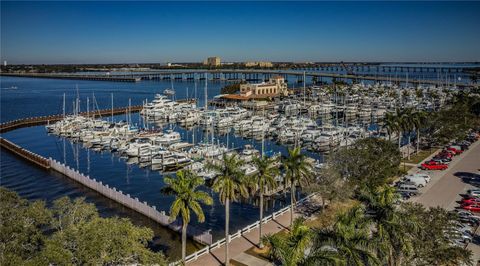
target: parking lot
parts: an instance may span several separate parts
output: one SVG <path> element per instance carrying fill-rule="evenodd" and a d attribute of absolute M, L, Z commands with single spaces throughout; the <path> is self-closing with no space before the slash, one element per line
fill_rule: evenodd
<path fill-rule="evenodd" d="M 480 140 L 472 144 L 468 150 L 457 156 L 451 161 L 447 170 L 426 171 L 414 168 L 409 171 L 409 174 L 418 173 L 426 173 L 430 175 L 431 181 L 424 187 L 420 189 L 420 194 L 409 199 L 409 201 L 419 203 L 427 207 L 434 207 L 439 206 L 448 210 L 454 210 L 460 206 L 458 202 L 462 200 L 462 195 L 465 195 L 469 189 L 478 189 L 475 185 L 480 187 L 480 183 L 472 182 L 475 178 L 480 177 L 479 173 L 480 165 Z M 468 244 L 467 248 L 474 252 L 474 261 L 477 262 L 480 258 L 480 237 L 478 228 L 474 235 L 472 243 Z M 480 216 L 480 213 L 475 214 Z"/>

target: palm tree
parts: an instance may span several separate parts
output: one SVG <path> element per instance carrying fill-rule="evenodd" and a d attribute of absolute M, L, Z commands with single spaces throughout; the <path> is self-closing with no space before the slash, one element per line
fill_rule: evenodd
<path fill-rule="evenodd" d="M 339 215 L 336 222 L 332 228 L 325 228 L 321 229 L 316 232 L 312 249 L 313 251 L 320 250 L 332 250 L 338 253 L 337 256 L 343 259 L 345 265 L 379 265 L 380 262 L 375 253 L 375 245 L 371 242 L 369 237 L 372 223 L 365 215 L 365 211 L 364 206 L 360 205 L 354 207 L 346 213 Z"/>
<path fill-rule="evenodd" d="M 417 139 L 416 148 L 416 153 L 420 152 L 419 151 L 420 139 L 420 130 L 424 124 L 427 117 L 427 116 L 426 112 L 422 111 L 418 111 L 414 113 L 412 121 L 417 134 L 416 139 Z"/>
<path fill-rule="evenodd" d="M 396 131 L 398 130 L 397 116 L 393 113 L 389 112 L 387 112 L 383 120 L 383 126 L 387 131 L 389 141 L 391 141 L 391 134 Z"/>
<path fill-rule="evenodd" d="M 223 154 L 223 162 L 220 164 L 213 164 L 211 163 L 207 164 L 207 168 L 214 170 L 218 175 L 214 180 L 212 186 L 213 190 L 219 193 L 219 197 L 221 201 L 225 206 L 225 257 L 225 265 L 228 265 L 229 261 L 229 248 L 228 246 L 230 241 L 229 232 L 230 205 L 230 201 L 236 201 L 239 199 L 239 195 L 244 197 L 248 196 L 245 179 L 245 173 L 241 168 L 245 163 L 243 160 L 239 159 L 237 155 L 229 155 Z"/>
<path fill-rule="evenodd" d="M 263 207 L 263 197 L 266 190 L 274 189 L 277 185 L 275 178 L 279 173 L 279 170 L 277 166 L 277 161 L 273 158 L 269 158 L 265 156 L 260 157 L 256 157 L 252 160 L 254 164 L 257 169 L 257 173 L 252 177 L 253 181 L 252 183 L 255 187 L 255 188 L 259 193 L 260 202 L 259 203 L 260 207 L 259 241 L 259 246 L 262 248 L 263 244 L 261 240 L 262 236 Z"/>
<path fill-rule="evenodd" d="M 407 148 L 407 152 L 408 160 L 410 160 L 410 150 L 411 136 L 411 132 L 414 128 L 414 118 L 413 109 L 411 108 L 407 108 L 402 111 L 401 121 L 400 124 L 402 128 L 403 132 L 407 132 L 408 143 Z"/>
<path fill-rule="evenodd" d="M 164 180 L 166 186 L 160 190 L 163 194 L 176 196 L 170 208 L 170 219 L 175 220 L 180 215 L 182 219 L 182 260 L 185 264 L 186 252 L 186 239 L 187 227 L 191 218 L 190 212 L 193 211 L 197 217 L 198 222 L 204 222 L 205 218 L 200 202 L 210 206 L 213 202 L 212 198 L 205 192 L 197 189 L 204 184 L 204 180 L 188 170 L 181 170 L 176 173 L 176 177 L 165 177 Z"/>
<path fill-rule="evenodd" d="M 402 110 L 398 108 L 396 110 L 395 119 L 396 127 L 398 135 L 398 147 L 400 150 L 401 146 L 401 142 L 403 130 L 405 122 L 405 118 L 403 110 Z"/>
<path fill-rule="evenodd" d="M 305 258 L 305 251 L 311 244 L 312 232 L 308 226 L 304 225 L 304 218 L 297 218 L 294 222 L 290 230 L 287 234 L 281 234 L 267 235 L 262 238 L 262 241 L 270 248 L 269 253 L 272 258 L 281 262 L 281 265 L 288 266 L 296 266 L 302 263 Z"/>
<path fill-rule="evenodd" d="M 288 157 L 283 160 L 283 165 L 285 169 L 285 178 L 289 183 L 291 187 L 291 207 L 290 205 L 291 213 L 291 225 L 293 225 L 294 215 L 295 193 L 295 187 L 298 185 L 308 184 L 313 174 L 312 170 L 313 168 L 311 163 L 306 160 L 306 156 L 301 153 L 300 146 L 292 150 L 288 149 Z"/>
<path fill-rule="evenodd" d="M 412 214 L 404 211 L 396 206 L 395 203 L 398 199 L 398 195 L 395 188 L 387 185 L 376 188 L 372 191 L 363 191 L 362 196 L 368 207 L 372 212 L 371 219 L 375 223 L 376 228 L 373 233 L 374 242 L 377 243 L 377 249 L 378 257 L 384 258 L 386 265 L 396 265 L 401 264 L 402 259 L 409 256 L 413 250 L 413 241 L 416 236 L 419 227 L 414 216 L 411 218 Z"/>

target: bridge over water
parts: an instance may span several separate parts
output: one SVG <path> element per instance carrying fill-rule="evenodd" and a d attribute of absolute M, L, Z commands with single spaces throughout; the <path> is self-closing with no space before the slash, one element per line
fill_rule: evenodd
<path fill-rule="evenodd" d="M 436 68 L 418 68 L 418 75 L 408 77 L 409 72 L 401 73 L 376 72 L 368 73 L 339 73 L 299 70 L 279 70 L 257 69 L 218 69 L 210 70 L 202 69 L 168 70 L 154 70 L 138 72 L 119 72 L 92 74 L 61 74 L 57 73 L 49 74 L 24 74 L 2 73 L 2 75 L 26 77 L 47 78 L 72 79 L 108 81 L 133 82 L 137 82 L 143 80 L 205 80 L 246 81 L 260 81 L 267 80 L 271 77 L 277 75 L 284 77 L 288 81 L 296 81 L 302 84 L 304 77 L 316 81 L 322 81 L 323 78 L 350 81 L 361 81 L 390 82 L 400 84 L 444 85 L 447 82 L 445 78 L 434 79 L 418 78 L 423 73 L 432 73 L 431 70 Z M 451 77 L 457 75 L 465 75 L 460 68 L 441 68 L 442 77 L 448 75 Z M 478 85 L 461 81 L 452 78 L 449 79 L 451 84 L 455 83 L 456 87 L 474 87 Z M 440 74 L 441 72 L 434 72 Z"/>

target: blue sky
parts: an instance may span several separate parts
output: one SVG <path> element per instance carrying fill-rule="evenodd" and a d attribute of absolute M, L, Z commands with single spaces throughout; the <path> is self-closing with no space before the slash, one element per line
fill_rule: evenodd
<path fill-rule="evenodd" d="M 9 2 L 1 1 L 1 59 L 13 63 L 81 63 L 186 62 L 200 61 L 209 56 L 218 55 L 225 61 L 265 60 L 274 61 L 480 61 L 480 2 Z"/>

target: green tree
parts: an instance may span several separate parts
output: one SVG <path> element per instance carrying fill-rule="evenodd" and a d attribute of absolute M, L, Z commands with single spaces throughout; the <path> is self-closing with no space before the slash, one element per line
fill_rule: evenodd
<path fill-rule="evenodd" d="M 312 193 L 318 193 L 322 201 L 322 209 L 328 208 L 327 202 L 330 204 L 335 201 L 341 199 L 349 198 L 352 194 L 352 189 L 350 184 L 340 176 L 338 172 L 333 169 L 328 165 L 319 171 L 316 181 L 309 185 L 305 190 L 306 191 Z"/>
<path fill-rule="evenodd" d="M 256 157 L 252 160 L 257 170 L 256 174 L 252 176 L 253 180 L 252 185 L 253 183 L 254 188 L 259 194 L 259 203 L 260 207 L 259 220 L 259 239 L 260 241 L 259 246 L 262 247 L 262 240 L 261 242 L 262 234 L 262 228 L 264 201 L 263 203 L 264 194 L 266 191 L 274 189 L 277 187 L 277 182 L 274 178 L 280 173 L 277 165 L 278 161 L 274 158 L 269 158 L 265 156 L 260 157 Z"/>
<path fill-rule="evenodd" d="M 370 216 L 376 228 L 373 231 L 373 240 L 376 244 L 378 257 L 384 260 L 387 265 L 402 265 L 403 260 L 412 254 L 413 250 L 413 242 L 418 232 L 418 223 L 417 219 L 403 209 L 397 207 L 398 195 L 395 188 L 388 185 L 386 185 L 371 189 L 363 190 L 362 197 L 369 211 Z"/>
<path fill-rule="evenodd" d="M 176 173 L 176 177 L 165 177 L 164 180 L 166 186 L 161 189 L 162 193 L 176 197 L 170 208 L 170 216 L 173 221 L 180 215 L 182 220 L 182 260 L 185 264 L 186 252 L 186 245 L 187 227 L 191 219 L 191 210 L 195 213 L 199 222 L 204 222 L 205 218 L 202 208 L 201 203 L 208 205 L 213 204 L 213 199 L 205 192 L 198 189 L 200 186 L 204 185 L 204 180 L 188 170 L 181 170 Z"/>
<path fill-rule="evenodd" d="M 393 132 L 398 131 L 399 127 L 398 121 L 396 115 L 390 112 L 387 112 L 383 120 L 383 126 L 387 131 L 389 141 L 391 141 L 391 136 Z"/>
<path fill-rule="evenodd" d="M 223 159 L 221 164 L 208 164 L 207 167 L 215 171 L 218 175 L 214 180 L 212 186 L 213 190 L 219 193 L 219 197 L 221 201 L 225 206 L 225 265 L 229 265 L 229 244 L 230 240 L 229 231 L 230 207 L 230 202 L 239 200 L 240 196 L 247 197 L 248 193 L 246 188 L 245 173 L 241 168 L 245 163 L 243 160 L 239 159 L 237 155 L 223 155 Z"/>
<path fill-rule="evenodd" d="M 424 111 L 417 111 L 413 113 L 412 122 L 416 131 L 417 135 L 416 137 L 417 141 L 416 146 L 416 153 L 420 152 L 419 151 L 420 143 L 420 131 L 424 126 L 425 123 L 427 119 L 427 113 Z"/>
<path fill-rule="evenodd" d="M 148 249 L 147 245 L 154 235 L 151 229 L 134 226 L 128 219 L 112 218 L 101 218 L 93 204 L 86 203 L 82 197 L 72 201 L 66 197 L 55 200 L 51 209 L 46 209 L 43 201 L 29 202 L 21 198 L 15 193 L 0 187 L 0 238 L 0 265 L 99 265 L 138 264 L 166 264 L 164 257 L 161 253 L 156 253 Z"/>
<path fill-rule="evenodd" d="M 102 265 L 135 264 L 166 264 L 162 254 L 153 252 L 147 248 L 148 242 L 153 238 L 153 231 L 148 228 L 134 226 L 128 219 L 122 218 L 103 218 L 99 217 L 93 204 L 85 203 L 82 198 L 71 201 L 65 197 L 54 202 L 54 207 L 52 210 L 54 222 L 51 227 L 57 230 L 45 241 L 45 247 L 38 256 L 40 264 L 72 265 Z"/>
<path fill-rule="evenodd" d="M 41 229 L 49 224 L 51 220 L 51 214 L 45 206 L 45 203 L 41 201 L 30 203 L 26 200 L 21 198 L 15 193 L 8 190 L 0 186 L 0 265 L 21 265 L 33 263 L 36 255 L 40 250 L 45 241 L 45 237 Z"/>
<path fill-rule="evenodd" d="M 269 256 L 274 260 L 278 261 L 282 265 L 303 265 L 307 266 L 322 265 L 344 265 L 345 261 L 336 251 L 329 249 L 312 249 L 312 241 L 314 237 L 314 233 L 305 223 L 305 218 L 296 218 L 290 231 L 278 233 L 274 235 L 267 235 L 262 238 L 262 240 L 269 248 Z"/>
<path fill-rule="evenodd" d="M 414 128 L 414 113 L 412 108 L 407 108 L 403 110 L 402 110 L 400 118 L 400 128 L 401 126 L 403 132 L 407 133 L 407 152 L 408 160 L 410 160 L 410 153 L 411 133 Z"/>
<path fill-rule="evenodd" d="M 283 161 L 283 165 L 285 169 L 285 178 L 291 188 L 291 204 L 290 208 L 291 212 L 291 225 L 293 225 L 294 216 L 295 196 L 295 189 L 297 185 L 302 186 L 308 184 L 311 180 L 313 176 L 313 167 L 310 162 L 306 161 L 307 157 L 301 153 L 300 146 L 296 148 L 288 151 L 288 156 Z"/>
<path fill-rule="evenodd" d="M 421 205 L 417 203 L 407 203 L 401 205 L 405 212 L 409 214 L 408 218 L 416 220 L 419 226 L 418 230 L 413 239 L 413 248 L 412 253 L 405 261 L 405 265 L 418 265 L 422 266 L 433 265 L 473 265 L 472 260 L 472 252 L 462 247 L 451 245 L 456 237 L 456 233 L 451 230 L 457 221 L 456 215 L 442 208 L 438 207 L 426 209 Z"/>
<path fill-rule="evenodd" d="M 343 178 L 349 182 L 355 190 L 364 187 L 376 187 L 388 183 L 390 179 L 398 174 L 400 161 L 400 153 L 395 144 L 385 140 L 373 138 L 368 138 L 359 140 L 354 143 L 348 148 L 342 147 L 330 155 L 327 161 L 327 165 L 335 171 Z"/>
<path fill-rule="evenodd" d="M 370 239 L 370 232 L 372 224 L 370 219 L 365 216 L 365 211 L 364 206 L 360 205 L 352 208 L 346 213 L 339 215 L 335 224 L 330 228 L 323 228 L 316 231 L 314 239 L 313 250 L 331 250 L 337 252 L 339 257 L 343 260 L 345 265 L 380 265 L 380 260 L 377 258 L 375 250 L 375 244 Z"/>

